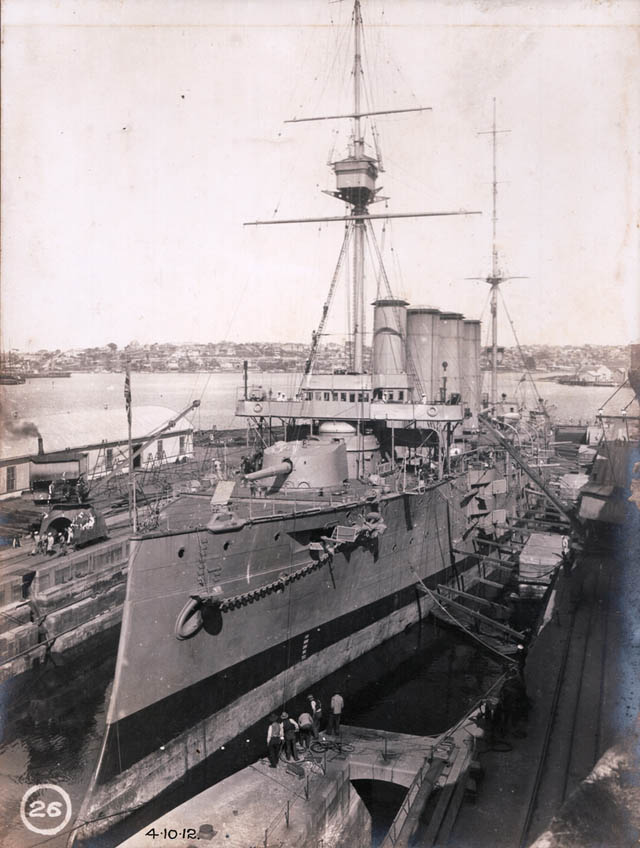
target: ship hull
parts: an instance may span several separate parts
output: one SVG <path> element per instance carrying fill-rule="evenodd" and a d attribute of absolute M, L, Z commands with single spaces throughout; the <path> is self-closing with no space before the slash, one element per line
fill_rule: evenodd
<path fill-rule="evenodd" d="M 187 778 L 207 759 L 208 780 L 216 779 L 215 759 L 225 760 L 224 747 L 258 720 L 309 689 L 316 682 L 389 639 L 428 614 L 431 599 L 424 589 L 444 583 L 470 586 L 479 575 L 474 559 L 452 556 L 452 536 L 458 537 L 467 518 L 460 514 L 452 518 L 450 503 L 461 496 L 448 482 L 425 492 L 383 496 L 377 505 L 386 529 L 380 536 L 335 552 L 334 556 L 309 568 L 308 538 L 315 538 L 324 527 L 361 522 L 371 503 L 353 503 L 309 514 L 255 520 L 234 533 L 207 534 L 207 552 L 189 563 L 189 551 L 203 551 L 201 533 L 167 535 L 133 541 L 128 587 L 116 675 L 102 753 L 91 791 L 79 816 L 82 821 L 108 816 L 110 827 L 121 812 L 148 803 Z M 201 580 L 214 575 L 228 595 L 238 598 L 239 587 L 244 585 L 244 602 L 220 613 L 208 631 L 183 641 L 176 639 L 173 626 L 181 607 L 194 591 L 198 573 Z M 296 575 L 280 590 L 260 596 L 252 587 L 263 586 L 283 572 Z M 98 822 L 80 832 L 81 839 L 106 828 Z M 230 560 L 235 546 L 239 561 Z"/>

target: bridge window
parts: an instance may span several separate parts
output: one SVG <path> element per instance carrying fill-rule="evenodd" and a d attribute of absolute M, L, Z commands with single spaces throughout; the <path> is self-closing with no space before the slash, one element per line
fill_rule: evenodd
<path fill-rule="evenodd" d="M 16 488 L 16 465 L 6 466 L 6 488 L 7 492 L 14 491 Z"/>
<path fill-rule="evenodd" d="M 403 401 L 404 399 L 404 392 L 405 391 L 401 390 L 398 393 L 398 399 L 399 401 Z"/>
<path fill-rule="evenodd" d="M 329 401 L 330 399 L 330 392 L 326 391 L 328 392 L 324 392 L 324 399 L 325 401 Z"/>
<path fill-rule="evenodd" d="M 184 454 L 186 450 L 186 437 L 183 435 L 179 437 L 179 452 L 180 454 Z"/>
<path fill-rule="evenodd" d="M 113 448 L 106 448 L 105 453 L 105 467 L 108 472 L 113 468 Z"/>
<path fill-rule="evenodd" d="M 322 398 L 322 393 L 320 392 L 316 392 L 315 395 L 315 399 L 317 400 L 321 400 Z"/>
<path fill-rule="evenodd" d="M 338 401 L 338 392 L 334 391 L 333 393 L 332 391 L 332 401 Z"/>
<path fill-rule="evenodd" d="M 355 393 L 350 393 L 349 396 L 349 401 L 352 403 L 356 402 L 355 401 Z"/>
<path fill-rule="evenodd" d="M 369 402 L 369 392 L 365 392 L 364 395 L 364 400 L 365 402 Z"/>
<path fill-rule="evenodd" d="M 343 402 L 346 402 L 347 398 L 346 392 L 341 392 L 340 396 L 340 400 Z"/>

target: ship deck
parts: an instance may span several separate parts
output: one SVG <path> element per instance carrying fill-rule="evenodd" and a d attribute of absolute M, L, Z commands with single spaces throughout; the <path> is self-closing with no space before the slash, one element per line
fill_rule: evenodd
<path fill-rule="evenodd" d="M 390 478 L 384 487 L 374 488 L 371 484 L 356 480 L 350 480 L 348 486 L 338 491 L 323 490 L 285 489 L 273 494 L 252 493 L 248 487 L 236 487 L 232 495 L 225 502 L 214 504 L 213 509 L 222 512 L 231 512 L 237 521 L 259 520 L 275 516 L 292 516 L 348 506 L 370 501 L 372 505 L 388 495 L 404 492 L 410 493 L 425 492 L 438 487 L 445 479 L 422 484 L 416 475 L 408 473 L 402 478 Z M 174 532 L 205 528 L 212 519 L 212 500 L 210 493 L 202 494 L 183 494 L 165 508 L 159 518 L 158 528 L 151 533 Z M 220 523 L 221 530 L 225 528 L 225 523 Z"/>

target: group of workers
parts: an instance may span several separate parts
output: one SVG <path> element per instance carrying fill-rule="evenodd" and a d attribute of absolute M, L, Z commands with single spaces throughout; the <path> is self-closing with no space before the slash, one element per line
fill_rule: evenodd
<path fill-rule="evenodd" d="M 66 555 L 68 547 L 72 545 L 74 537 L 72 524 L 70 524 L 59 532 L 49 529 L 48 533 L 42 533 L 32 530 L 30 534 L 32 541 L 32 546 L 31 555 L 44 554 L 51 556 L 57 554 L 62 555 Z"/>
<path fill-rule="evenodd" d="M 243 455 L 240 460 L 240 470 L 242 474 L 249 474 L 259 469 L 261 465 L 263 453 L 258 450 L 251 456 Z"/>
<path fill-rule="evenodd" d="M 87 498 L 89 494 L 89 487 L 83 473 L 82 472 L 76 480 L 67 480 L 64 476 L 59 480 L 50 481 L 48 489 L 49 502 L 70 502 L 83 503 Z"/>
<path fill-rule="evenodd" d="M 310 693 L 307 697 L 307 705 L 300 714 L 297 721 L 291 717 L 286 711 L 282 712 L 279 719 L 277 713 L 272 713 L 269 717 L 269 724 L 267 732 L 267 749 L 270 768 L 276 768 L 282 749 L 287 761 L 298 761 L 298 745 L 305 751 L 309 749 L 312 739 L 318 739 L 323 723 L 323 709 L 320 700 Z M 326 733 L 333 736 L 339 736 L 341 718 L 344 705 L 344 701 L 340 693 L 335 693 L 331 699 Z"/>

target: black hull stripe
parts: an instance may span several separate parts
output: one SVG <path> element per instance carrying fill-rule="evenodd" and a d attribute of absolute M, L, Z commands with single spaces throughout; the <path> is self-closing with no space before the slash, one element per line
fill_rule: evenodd
<path fill-rule="evenodd" d="M 182 733 L 222 709 L 235 700 L 301 661 L 304 638 L 309 635 L 305 656 L 306 658 L 348 637 L 416 601 L 419 593 L 415 585 L 411 585 L 264 651 L 255 654 L 239 663 L 198 682 L 108 726 L 96 780 L 98 784 L 106 783 Z M 446 568 L 423 580 L 430 589 L 452 578 L 454 569 Z M 247 726 L 251 723 L 262 716 L 247 716 Z M 458 563 L 458 573 L 465 572 L 467 564 Z M 221 637 L 211 636 L 212 640 L 225 637 L 223 627 Z M 206 638 L 206 633 L 195 638 Z"/>

